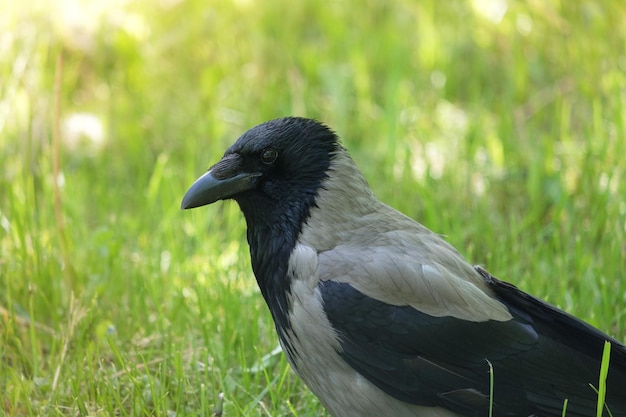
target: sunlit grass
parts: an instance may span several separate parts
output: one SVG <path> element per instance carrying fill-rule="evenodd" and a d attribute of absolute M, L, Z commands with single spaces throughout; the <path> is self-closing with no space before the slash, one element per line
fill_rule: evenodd
<path fill-rule="evenodd" d="M 283 356 L 265 356 L 277 346 L 273 325 L 251 274 L 243 219 L 234 203 L 217 204 L 198 211 L 182 212 L 178 208 L 184 191 L 245 129 L 270 118 L 293 114 L 319 118 L 336 129 L 380 198 L 445 236 L 472 261 L 623 340 L 626 297 L 623 262 L 626 257 L 626 140 L 624 108 L 626 85 L 624 49 L 626 8 L 620 1 L 519 3 L 513 2 L 348 2 L 162 1 L 149 5 L 138 2 L 48 2 L 36 0 L 6 4 L 0 17 L 0 388 L 0 410 L 7 415 L 210 415 L 224 393 L 223 415 L 321 415 L 319 404 L 288 368 Z M 59 57 L 64 67 L 55 86 Z"/>

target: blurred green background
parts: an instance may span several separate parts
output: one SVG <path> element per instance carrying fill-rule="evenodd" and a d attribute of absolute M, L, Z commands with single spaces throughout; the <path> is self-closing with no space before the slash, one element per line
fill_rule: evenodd
<path fill-rule="evenodd" d="M 471 262 L 485 265 L 491 272 L 623 339 L 626 334 L 626 134 L 626 6 L 623 1 L 400 0 L 334 1 L 177 0 L 141 1 L 0 1 L 0 343 L 0 415 L 209 415 L 220 406 L 219 394 L 224 392 L 224 415 L 294 416 L 323 415 L 319 404 L 273 351 L 278 341 L 249 267 L 244 221 L 233 202 L 182 213 L 178 206 L 187 187 L 245 130 L 268 119 L 289 115 L 314 117 L 335 128 L 381 199 L 447 237 Z"/>

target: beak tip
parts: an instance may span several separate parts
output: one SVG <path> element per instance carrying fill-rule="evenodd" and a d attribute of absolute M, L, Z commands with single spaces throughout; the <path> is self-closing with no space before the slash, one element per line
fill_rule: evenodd
<path fill-rule="evenodd" d="M 183 198 L 180 206 L 181 210 L 186 210 L 198 207 L 204 204 L 198 202 L 195 193 L 192 193 L 188 192 Z"/>
<path fill-rule="evenodd" d="M 209 171 L 199 178 L 189 187 L 182 200 L 180 206 L 181 210 L 187 210 L 209 204 L 214 201 L 206 196 L 207 191 L 211 188 L 214 183 L 214 180 Z"/>

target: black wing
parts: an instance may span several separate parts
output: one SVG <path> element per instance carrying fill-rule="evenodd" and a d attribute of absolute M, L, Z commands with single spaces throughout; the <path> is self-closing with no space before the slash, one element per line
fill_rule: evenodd
<path fill-rule="evenodd" d="M 567 417 L 587 417 L 595 415 L 597 395 L 592 386 L 597 387 L 604 341 L 609 340 L 613 344 L 606 403 L 614 417 L 626 416 L 626 349 L 622 344 L 581 321 L 485 273 L 484 277 L 514 318 L 508 321 L 471 322 L 451 317 L 434 317 L 407 306 L 394 306 L 368 297 L 347 283 L 324 281 L 319 285 L 328 319 L 338 334 L 342 350 L 340 354 L 347 363 L 388 394 L 402 401 L 423 406 L 440 406 L 468 416 L 487 416 L 491 405 L 494 416 L 561 416 L 565 399 L 568 400 Z M 493 387 L 493 401 L 490 401 L 490 391 Z"/>

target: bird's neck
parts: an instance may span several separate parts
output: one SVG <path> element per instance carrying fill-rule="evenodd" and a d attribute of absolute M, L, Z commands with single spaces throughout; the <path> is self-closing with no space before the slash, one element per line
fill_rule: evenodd
<path fill-rule="evenodd" d="M 344 153 L 339 153 L 331 164 L 328 177 L 318 191 L 314 205 L 298 239 L 299 242 L 311 247 L 320 252 L 331 249 L 351 239 L 355 233 L 360 233 L 372 225 L 372 219 L 376 224 L 376 213 L 387 210 L 389 207 L 380 202 L 371 191 L 367 182 L 350 157 Z M 375 230 L 370 230 L 369 234 L 375 233 Z"/>
<path fill-rule="evenodd" d="M 289 226 L 282 228 L 280 224 L 262 223 L 255 223 L 253 227 L 249 220 L 247 237 L 250 249 L 252 267 L 260 289 L 264 298 L 270 309 L 277 327 L 289 327 L 287 314 L 289 310 L 288 301 L 288 295 L 290 291 L 290 281 L 287 275 L 289 255 L 295 245 L 295 237 Z"/>
<path fill-rule="evenodd" d="M 238 201 L 247 222 L 247 239 L 249 243 L 252 267 L 260 289 L 273 317 L 279 336 L 291 327 L 289 320 L 291 285 L 292 277 L 289 276 L 289 259 L 295 247 L 303 225 L 309 214 L 313 199 L 313 193 L 304 193 L 311 198 L 299 198 L 288 201 L 273 201 L 261 195 L 256 195 L 246 200 Z"/>

